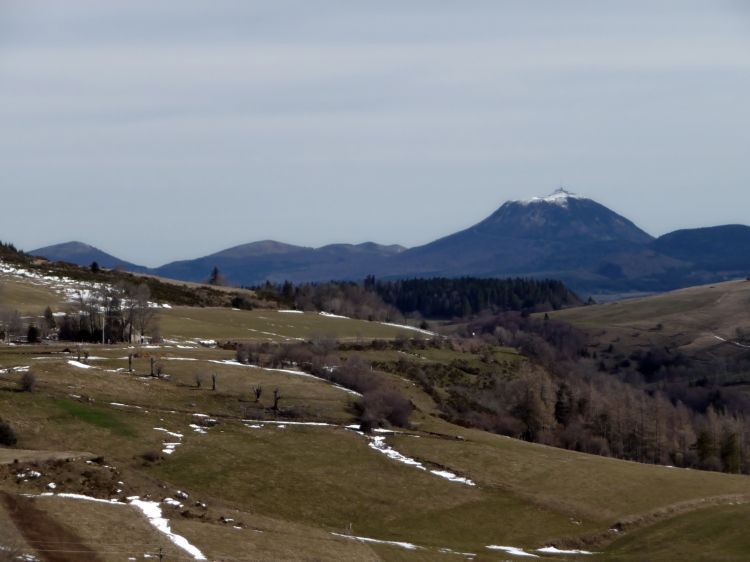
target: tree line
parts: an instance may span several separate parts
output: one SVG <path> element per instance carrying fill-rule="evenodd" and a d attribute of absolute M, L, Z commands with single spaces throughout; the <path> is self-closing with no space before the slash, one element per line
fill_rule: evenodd
<path fill-rule="evenodd" d="M 306 310 L 318 310 L 367 320 L 394 321 L 405 317 L 412 318 L 446 319 L 467 317 L 488 312 L 518 311 L 533 312 L 553 310 L 582 304 L 579 298 L 560 281 L 516 278 L 512 279 L 501 279 L 466 277 L 462 278 L 432 278 L 389 281 L 378 280 L 371 276 L 360 282 L 335 282 L 294 284 L 288 281 L 281 284 L 266 283 L 252 288 L 261 299 L 276 301 L 281 306 Z M 220 275 L 216 270 L 212 275 Z"/>

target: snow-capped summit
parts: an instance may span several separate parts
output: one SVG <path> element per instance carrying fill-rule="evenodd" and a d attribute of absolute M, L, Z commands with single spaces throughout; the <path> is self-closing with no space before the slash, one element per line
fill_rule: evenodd
<path fill-rule="evenodd" d="M 567 206 L 569 199 L 583 199 L 585 198 L 562 187 L 560 187 L 551 194 L 545 197 L 534 197 L 530 199 L 522 200 L 518 202 L 526 205 L 536 203 L 551 203 L 563 206 Z"/>

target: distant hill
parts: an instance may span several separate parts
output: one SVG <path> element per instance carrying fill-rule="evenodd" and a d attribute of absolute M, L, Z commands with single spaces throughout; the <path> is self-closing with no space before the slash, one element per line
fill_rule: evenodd
<path fill-rule="evenodd" d="M 677 259 L 690 262 L 704 269 L 730 272 L 734 271 L 738 276 L 746 274 L 750 269 L 750 227 L 742 225 L 727 225 L 703 228 L 679 230 L 665 235 L 657 239 L 653 244 L 654 250 Z"/>
<path fill-rule="evenodd" d="M 120 259 L 93 246 L 77 241 L 73 241 L 36 249 L 28 253 L 30 254 L 43 257 L 52 261 L 60 261 L 82 266 L 90 266 L 94 261 L 101 267 L 112 269 L 121 269 L 136 272 L 144 272 L 147 268 Z"/>
<path fill-rule="evenodd" d="M 267 240 L 238 246 L 201 258 L 170 263 L 153 270 L 157 275 L 191 281 L 201 281 L 207 278 L 214 267 L 218 267 L 230 284 L 245 285 L 259 284 L 267 280 L 278 282 L 288 280 L 296 282 L 311 281 L 325 281 L 337 279 L 358 279 L 365 276 L 372 264 L 402 253 L 405 249 L 400 246 L 384 246 L 369 242 L 357 245 L 345 244 L 335 244 L 317 248 L 295 246 Z"/>

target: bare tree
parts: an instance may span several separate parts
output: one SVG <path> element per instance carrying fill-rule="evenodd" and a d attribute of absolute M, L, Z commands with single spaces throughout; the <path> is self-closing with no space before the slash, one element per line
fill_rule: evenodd
<path fill-rule="evenodd" d="M 224 275 L 219 271 L 218 267 L 214 267 L 208 279 L 208 283 L 212 285 L 221 286 L 226 285 L 226 279 Z"/>
<path fill-rule="evenodd" d="M 150 306 L 150 289 L 146 283 L 142 283 L 137 287 L 133 296 L 136 303 L 135 310 L 135 325 L 137 330 L 142 338 L 153 324 L 156 316 L 156 310 Z"/>

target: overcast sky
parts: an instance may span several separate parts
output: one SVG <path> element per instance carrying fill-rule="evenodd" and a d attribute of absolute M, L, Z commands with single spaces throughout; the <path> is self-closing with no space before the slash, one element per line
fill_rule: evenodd
<path fill-rule="evenodd" d="M 656 235 L 678 228 L 750 221 L 750 14 L 741 1 L 422 0 L 178 0 L 0 0 L 0 238 L 27 249 L 78 238 L 125 259 L 148 265 L 203 255 L 232 245 L 269 238 L 302 245 L 369 241 L 418 245 L 480 221 L 506 200 L 548 194 L 560 184 L 599 201 Z"/>

